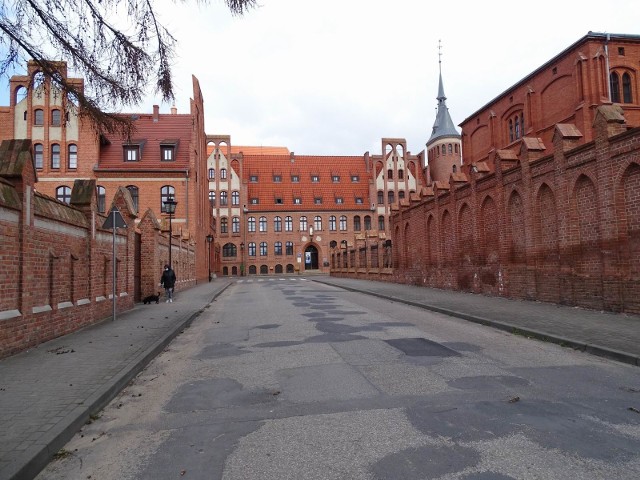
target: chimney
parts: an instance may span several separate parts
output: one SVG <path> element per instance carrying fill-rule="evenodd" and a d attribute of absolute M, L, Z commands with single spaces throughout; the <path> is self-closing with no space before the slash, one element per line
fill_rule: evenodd
<path fill-rule="evenodd" d="M 175 105 L 175 103 L 171 108 L 171 113 L 172 115 L 176 115 L 177 113 L 177 109 Z"/>
<path fill-rule="evenodd" d="M 159 120 L 159 106 L 157 105 L 153 105 L 153 122 L 158 122 Z"/>

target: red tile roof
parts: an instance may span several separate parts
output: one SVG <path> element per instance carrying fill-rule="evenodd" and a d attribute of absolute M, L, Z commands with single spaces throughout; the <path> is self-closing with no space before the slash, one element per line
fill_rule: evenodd
<path fill-rule="evenodd" d="M 278 155 L 244 155 L 244 180 L 247 186 L 248 209 L 252 211 L 268 210 L 283 211 L 323 211 L 370 210 L 369 185 L 370 174 L 366 169 L 365 156 L 300 156 Z M 301 204 L 293 204 L 296 197 L 300 198 Z M 292 176 L 298 176 L 299 182 L 292 182 Z M 315 204 L 316 198 L 322 198 L 322 204 Z M 251 204 L 251 199 L 258 199 L 259 204 Z M 274 176 L 280 176 L 280 182 L 274 181 Z M 333 182 L 333 176 L 339 176 L 339 181 Z M 282 204 L 276 203 L 276 198 L 282 198 Z M 311 176 L 318 176 L 318 181 L 314 182 Z M 356 198 L 361 199 L 362 203 L 356 203 Z M 337 203 L 338 198 L 342 199 L 342 203 Z M 252 177 L 257 177 L 257 181 L 252 181 Z M 355 175 L 356 181 L 351 180 Z"/>

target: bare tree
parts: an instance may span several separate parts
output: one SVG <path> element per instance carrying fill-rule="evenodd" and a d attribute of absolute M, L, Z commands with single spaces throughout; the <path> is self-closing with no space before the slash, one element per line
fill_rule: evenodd
<path fill-rule="evenodd" d="M 155 82 L 156 90 L 165 102 L 175 98 L 171 66 L 176 40 L 157 18 L 153 0 L 0 0 L 0 75 L 5 75 L 14 68 L 22 66 L 28 60 L 36 61 L 42 72 L 50 78 L 54 86 L 75 97 L 81 113 L 92 117 L 98 129 L 109 132 L 129 128 L 122 116 L 107 112 L 123 106 L 132 106 L 140 102 L 150 82 Z M 71 70 L 82 76 L 85 81 L 85 93 L 56 73 L 56 63 L 50 59 L 60 59 L 67 62 Z M 233 14 L 239 15 L 256 6 L 257 0 L 224 0 Z M 208 0 L 192 0 L 204 3 Z M 178 3 L 188 0 L 174 0 Z"/>

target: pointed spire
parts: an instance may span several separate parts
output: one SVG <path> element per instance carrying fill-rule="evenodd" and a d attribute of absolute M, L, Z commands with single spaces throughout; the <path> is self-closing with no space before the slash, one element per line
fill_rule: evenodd
<path fill-rule="evenodd" d="M 439 83 L 437 100 L 438 100 L 437 112 L 433 127 L 431 136 L 427 142 L 427 146 L 440 137 L 453 137 L 460 138 L 460 135 L 454 125 L 446 105 L 446 98 L 444 91 L 442 76 L 441 59 L 441 44 L 439 40 L 438 50 L 439 62 Z"/>

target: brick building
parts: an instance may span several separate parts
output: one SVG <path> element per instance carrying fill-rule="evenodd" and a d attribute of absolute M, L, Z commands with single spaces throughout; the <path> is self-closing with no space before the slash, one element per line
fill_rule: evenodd
<path fill-rule="evenodd" d="M 466 172 L 471 165 L 489 161 L 492 153 L 499 149 L 509 149 L 518 151 L 524 137 L 540 138 L 543 144 L 551 145 L 556 124 L 574 124 L 582 133 L 581 142 L 586 143 L 593 140 L 592 127 L 598 105 L 616 103 L 622 106 L 627 122 L 632 125 L 640 125 L 640 77 L 639 73 L 640 45 L 640 35 L 607 34 L 590 32 L 466 118 L 460 125 L 462 129 L 462 148 Z"/>

